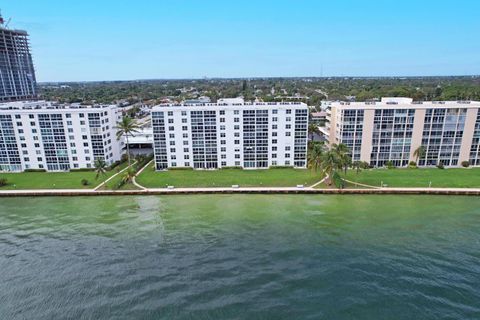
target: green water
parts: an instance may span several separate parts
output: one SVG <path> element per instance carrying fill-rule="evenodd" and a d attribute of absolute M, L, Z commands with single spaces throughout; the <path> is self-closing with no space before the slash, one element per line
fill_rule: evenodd
<path fill-rule="evenodd" d="M 0 319 L 480 319 L 480 197 L 390 196 L 204 195 L 198 196 L 133 197 L 23 198 L 0 199 Z"/>

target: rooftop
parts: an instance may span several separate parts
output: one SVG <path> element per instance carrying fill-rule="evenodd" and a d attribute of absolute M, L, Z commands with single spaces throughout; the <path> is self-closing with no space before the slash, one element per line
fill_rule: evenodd
<path fill-rule="evenodd" d="M 15 101 L 13 102 L 8 102 L 0 103 L 0 111 L 9 110 L 49 110 L 82 109 L 95 109 L 104 108 L 117 107 L 114 105 L 83 105 L 75 103 L 71 104 L 62 104 L 53 102 L 43 101 Z"/>
<path fill-rule="evenodd" d="M 398 97 L 393 98 L 391 97 L 385 97 L 378 101 L 354 102 L 334 102 L 330 105 L 337 107 L 366 108 L 364 109 L 373 108 L 398 107 L 420 108 L 423 106 L 427 108 L 447 106 L 454 107 L 464 106 L 465 108 L 470 107 L 476 108 L 480 106 L 480 101 L 466 101 L 462 100 L 458 101 L 414 101 L 410 98 Z"/>

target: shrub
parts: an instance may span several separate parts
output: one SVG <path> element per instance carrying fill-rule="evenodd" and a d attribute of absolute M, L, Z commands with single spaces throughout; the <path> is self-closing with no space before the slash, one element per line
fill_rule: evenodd
<path fill-rule="evenodd" d="M 82 179 L 81 182 L 81 183 L 83 186 L 87 186 L 91 183 L 86 179 Z"/>
<path fill-rule="evenodd" d="M 410 161 L 409 163 L 409 167 L 412 168 L 417 168 L 417 163 L 414 161 Z"/>
<path fill-rule="evenodd" d="M 225 166 L 219 169 L 224 170 L 233 170 L 231 169 L 235 170 L 242 169 L 242 167 L 240 166 Z"/>
<path fill-rule="evenodd" d="M 44 169 L 25 169 L 24 172 L 46 172 L 46 170 Z"/>
<path fill-rule="evenodd" d="M 385 165 L 388 169 L 394 169 L 395 167 L 392 161 L 391 162 L 390 160 L 386 162 Z"/>
<path fill-rule="evenodd" d="M 470 166 L 470 165 L 469 161 L 463 161 L 462 160 L 461 165 L 466 168 Z"/>
<path fill-rule="evenodd" d="M 269 169 L 292 169 L 295 167 L 291 166 L 270 166 Z"/>
<path fill-rule="evenodd" d="M 8 184 L 8 180 L 5 178 L 0 178 L 0 187 L 5 186 Z"/>
<path fill-rule="evenodd" d="M 167 169 L 170 171 L 170 170 L 175 171 L 186 171 L 193 170 L 193 168 L 191 167 L 172 167 Z"/>
<path fill-rule="evenodd" d="M 444 169 L 444 166 L 443 162 L 439 162 L 437 166 L 438 169 Z"/>
<path fill-rule="evenodd" d="M 91 172 L 95 170 L 94 168 L 80 168 L 76 169 L 70 169 L 69 172 Z"/>

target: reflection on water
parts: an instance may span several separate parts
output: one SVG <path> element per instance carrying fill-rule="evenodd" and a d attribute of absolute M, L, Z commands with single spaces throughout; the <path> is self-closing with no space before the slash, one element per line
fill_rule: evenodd
<path fill-rule="evenodd" d="M 99 319 L 103 318 L 128 319 L 136 318 L 149 319 L 290 319 L 294 318 L 333 319 L 479 319 L 480 313 L 480 197 L 395 196 L 204 195 L 198 196 L 138 197 L 14 198 L 0 200 L 0 319 Z"/>

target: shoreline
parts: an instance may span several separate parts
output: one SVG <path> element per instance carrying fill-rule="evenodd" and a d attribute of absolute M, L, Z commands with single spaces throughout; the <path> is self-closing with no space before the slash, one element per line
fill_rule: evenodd
<path fill-rule="evenodd" d="M 164 188 L 160 189 L 134 190 L 121 190 L 117 191 L 111 190 L 102 190 L 102 191 L 74 189 L 14 190 L 8 190 L 0 191 L 0 197 L 37 197 L 60 196 L 117 196 L 140 195 L 174 195 L 197 194 L 315 194 L 338 195 L 338 194 L 349 195 L 361 194 L 394 195 L 459 195 L 480 196 L 480 188 L 388 188 L 366 189 L 335 189 L 291 188 L 285 187 L 273 188 L 184 188 L 168 189 Z"/>

